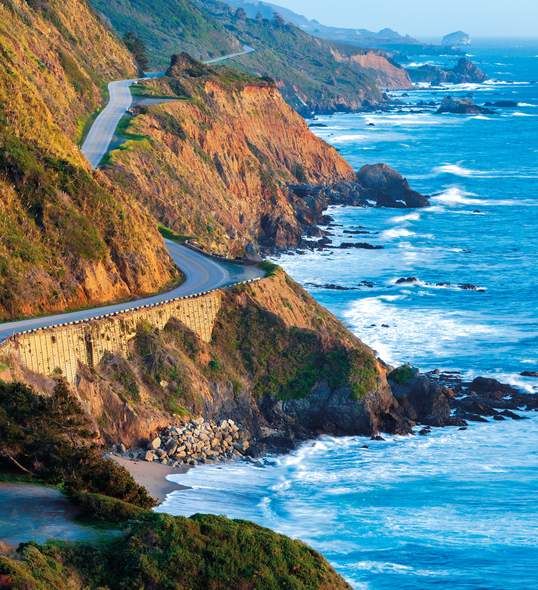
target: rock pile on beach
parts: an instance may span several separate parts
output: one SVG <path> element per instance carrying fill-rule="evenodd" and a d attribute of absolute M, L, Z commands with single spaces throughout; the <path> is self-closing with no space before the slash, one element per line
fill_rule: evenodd
<path fill-rule="evenodd" d="M 143 459 L 150 462 L 159 462 L 166 465 L 177 466 L 183 464 L 195 465 L 199 463 L 229 459 L 244 455 L 251 445 L 248 434 L 240 430 L 233 420 L 223 420 L 218 423 L 211 421 L 206 421 L 202 418 L 194 418 L 184 425 L 169 427 L 160 432 L 158 436 L 149 442 L 147 450 L 143 454 Z"/>

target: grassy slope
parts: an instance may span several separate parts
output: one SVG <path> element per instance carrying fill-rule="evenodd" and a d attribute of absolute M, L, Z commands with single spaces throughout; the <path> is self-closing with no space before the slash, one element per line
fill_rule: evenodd
<path fill-rule="evenodd" d="M 0 195 L 0 319 L 86 305 L 158 289 L 171 280 L 173 274 L 161 241 L 149 217 L 125 194 L 113 188 L 103 175 L 92 175 L 76 146 L 84 121 L 101 103 L 103 88 L 107 80 L 132 75 L 136 69 L 126 50 L 100 22 L 83 0 L 39 1 L 7 0 L 0 8 Z"/>
<path fill-rule="evenodd" d="M 293 107 L 302 111 L 359 108 L 365 101 L 379 102 L 381 94 L 368 70 L 348 63 L 340 63 L 333 57 L 330 43 L 311 36 L 292 25 L 279 25 L 270 20 L 238 19 L 228 5 L 215 0 L 110 0 L 91 0 L 94 6 L 108 17 L 113 25 L 122 34 L 132 29 L 146 42 L 154 67 L 165 68 L 172 53 L 186 51 L 198 59 L 231 52 L 246 43 L 256 48 L 256 52 L 235 61 L 236 65 L 257 74 L 270 76 L 281 83 L 284 96 Z"/>
<path fill-rule="evenodd" d="M 253 524 L 241 521 L 231 521 L 222 517 L 196 515 L 191 518 L 148 514 L 132 526 L 126 536 L 114 541 L 97 545 L 50 544 L 43 547 L 30 545 L 21 549 L 16 559 L 0 556 L 0 581 L 6 581 L 13 590 L 76 590 L 102 588 L 113 590 L 123 590 L 127 588 L 185 590 L 274 590 L 285 588 L 292 590 L 342 590 L 350 588 L 322 557 L 304 544 Z"/>
<path fill-rule="evenodd" d="M 23 590 L 108 588 L 112 590 L 130 588 L 173 588 L 189 590 L 243 588 L 339 589 L 348 587 L 322 557 L 303 544 L 247 522 L 231 521 L 221 517 L 198 516 L 188 519 L 154 514 L 146 510 L 154 504 L 145 491 L 136 484 L 125 470 L 109 460 L 105 460 L 79 403 L 60 383 L 52 396 L 42 396 L 19 384 L 8 385 L 0 383 L 0 475 L 18 475 L 21 465 L 33 473 L 32 479 L 25 473 L 27 480 L 59 485 L 79 504 L 85 515 L 120 528 L 127 524 L 126 530 L 100 544 L 49 543 L 45 546 L 23 545 L 17 553 L 11 553 L 0 544 L 0 587 Z"/>

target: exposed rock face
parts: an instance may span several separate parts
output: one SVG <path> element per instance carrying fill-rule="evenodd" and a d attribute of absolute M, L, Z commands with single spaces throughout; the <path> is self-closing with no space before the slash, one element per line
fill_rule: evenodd
<path fill-rule="evenodd" d="M 412 81 L 416 83 L 422 83 L 426 82 L 435 85 L 440 85 L 446 83 L 460 84 L 463 83 L 482 83 L 487 79 L 487 75 L 469 59 L 464 57 L 460 59 L 453 69 L 445 69 L 432 65 L 425 65 L 418 68 L 409 68 L 408 72 Z"/>
<path fill-rule="evenodd" d="M 282 248 L 299 243 L 303 230 L 302 223 L 288 197 L 287 185 L 301 182 L 328 184 L 354 180 L 355 173 L 336 151 L 314 135 L 301 117 L 286 104 L 274 84 L 224 70 L 211 70 L 183 55 L 174 58 L 168 79 L 146 83 L 157 92 L 184 97 L 180 100 L 143 110 L 133 121 L 132 130 L 142 136 L 147 136 L 149 141 L 131 142 L 129 151 L 113 152 L 113 165 L 107 172 L 116 183 L 126 187 L 164 224 L 185 235 L 193 236 L 206 249 L 225 254 L 241 255 L 248 245 Z"/>
<path fill-rule="evenodd" d="M 391 90 L 402 89 L 408 89 L 412 87 L 412 83 L 407 71 L 394 63 L 382 53 L 374 51 L 355 52 L 345 53 L 335 48 L 332 53 L 337 61 L 346 62 L 356 64 L 365 69 L 370 76 L 374 79 L 380 88 Z"/>
<path fill-rule="evenodd" d="M 458 99 L 450 96 L 444 98 L 437 112 L 440 114 L 444 113 L 461 114 L 495 114 L 492 110 L 475 104 L 471 99 Z"/>
<path fill-rule="evenodd" d="M 427 197 L 411 189 L 407 180 L 403 176 L 386 164 L 378 164 L 374 165 L 366 165 L 360 170 L 357 176 L 358 182 L 363 189 L 362 194 L 365 199 L 375 201 L 377 206 L 402 208 L 403 207 L 425 207 L 429 205 L 429 201 Z"/>
<path fill-rule="evenodd" d="M 399 380 L 397 371 L 389 375 L 389 381 L 392 391 L 406 416 L 414 422 L 436 427 L 452 425 L 464 425 L 464 420 L 451 417 L 451 401 L 454 397 L 454 391 L 442 385 L 425 375 L 421 375 L 416 371 L 406 380 Z"/>
<path fill-rule="evenodd" d="M 403 414 L 387 383 L 386 369 L 371 351 L 280 270 L 272 278 L 225 292 L 210 344 L 204 342 L 178 321 L 171 320 L 162 331 L 142 325 L 126 357 L 105 358 L 94 370 L 80 366 L 76 388 L 79 397 L 105 442 L 135 447 L 143 441 L 151 441 L 148 458 L 170 458 L 169 439 L 171 425 L 200 442 L 201 436 L 183 432 L 181 425 L 189 424 L 189 416 L 202 416 L 214 434 L 223 433 L 222 421 L 234 420 L 240 437 L 232 443 L 248 441 L 252 449 L 232 447 L 240 452 L 262 453 L 265 449 L 285 449 L 320 433 L 377 435 L 379 431 L 408 433 L 412 424 Z M 197 446 L 183 457 L 172 457 L 173 461 L 189 457 L 193 460 L 227 457 L 232 448 L 219 444 L 217 455 L 203 456 Z M 12 376 L 44 390 L 53 386 L 53 381 L 21 372 Z M 197 425 L 199 435 L 203 425 Z"/>
<path fill-rule="evenodd" d="M 454 48 L 463 47 L 469 46 L 471 43 L 471 39 L 470 35 L 462 31 L 458 31 L 445 35 L 442 40 L 442 45 L 446 47 L 450 47 Z"/>

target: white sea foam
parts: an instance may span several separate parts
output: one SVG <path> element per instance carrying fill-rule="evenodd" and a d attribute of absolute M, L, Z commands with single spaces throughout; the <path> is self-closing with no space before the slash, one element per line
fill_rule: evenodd
<path fill-rule="evenodd" d="M 463 167 L 459 163 L 457 164 L 446 163 L 434 169 L 434 174 L 440 175 L 441 174 L 449 174 L 462 177 L 467 177 L 480 176 L 484 174 L 484 172 Z"/>
<path fill-rule="evenodd" d="M 381 233 L 381 238 L 386 239 L 392 239 L 404 237 L 410 237 L 416 235 L 415 233 L 405 228 L 401 227 L 397 227 L 386 230 Z"/>
<path fill-rule="evenodd" d="M 518 105 L 519 107 L 534 108 L 538 108 L 538 105 L 524 102 L 519 102 Z"/>
<path fill-rule="evenodd" d="M 521 199 L 520 201 L 505 199 L 489 199 L 471 198 L 478 196 L 474 193 L 465 191 L 457 186 L 452 186 L 441 193 L 432 197 L 432 201 L 443 205 L 456 206 L 472 205 L 475 206 L 509 206 L 521 204 Z M 531 203 L 531 201 L 526 201 L 526 203 Z"/>
<path fill-rule="evenodd" d="M 448 311 L 444 310 L 408 308 L 403 313 L 400 306 L 377 297 L 371 297 L 354 301 L 344 313 L 344 317 L 355 333 L 379 353 L 381 358 L 391 364 L 400 364 L 416 353 L 423 357 L 435 358 L 437 362 L 444 358 L 449 358 L 454 352 L 454 347 L 471 349 L 482 339 L 488 339 L 501 336 L 497 329 L 463 311 Z M 381 328 L 381 323 L 389 327 Z"/>
<path fill-rule="evenodd" d="M 416 221 L 420 220 L 420 215 L 417 211 L 412 213 L 401 216 L 397 216 L 390 219 L 391 222 L 398 223 L 406 222 L 411 221 Z"/>
<path fill-rule="evenodd" d="M 360 134 L 342 134 L 340 135 L 336 135 L 331 137 L 331 141 L 335 143 L 344 143 L 353 142 L 366 141 L 372 139 L 368 135 Z"/>
<path fill-rule="evenodd" d="M 537 116 L 535 114 L 527 113 L 520 111 L 516 111 L 512 113 L 512 116 L 517 117 L 533 117 Z"/>

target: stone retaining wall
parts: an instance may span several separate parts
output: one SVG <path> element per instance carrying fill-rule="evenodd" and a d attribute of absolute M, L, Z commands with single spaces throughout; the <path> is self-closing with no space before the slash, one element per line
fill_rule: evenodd
<path fill-rule="evenodd" d="M 0 356 L 17 358 L 22 365 L 35 373 L 48 376 L 61 375 L 70 383 L 75 383 L 79 362 L 92 368 L 98 364 L 107 352 L 127 355 L 129 341 L 135 336 L 139 322 L 145 322 L 161 330 L 171 318 L 176 318 L 192 330 L 204 341 L 209 342 L 211 338 L 215 320 L 220 308 L 222 295 L 221 291 L 217 290 L 204 294 L 178 299 L 155 305 L 104 316 L 87 321 L 51 327 L 14 335 L 0 346 Z"/>

